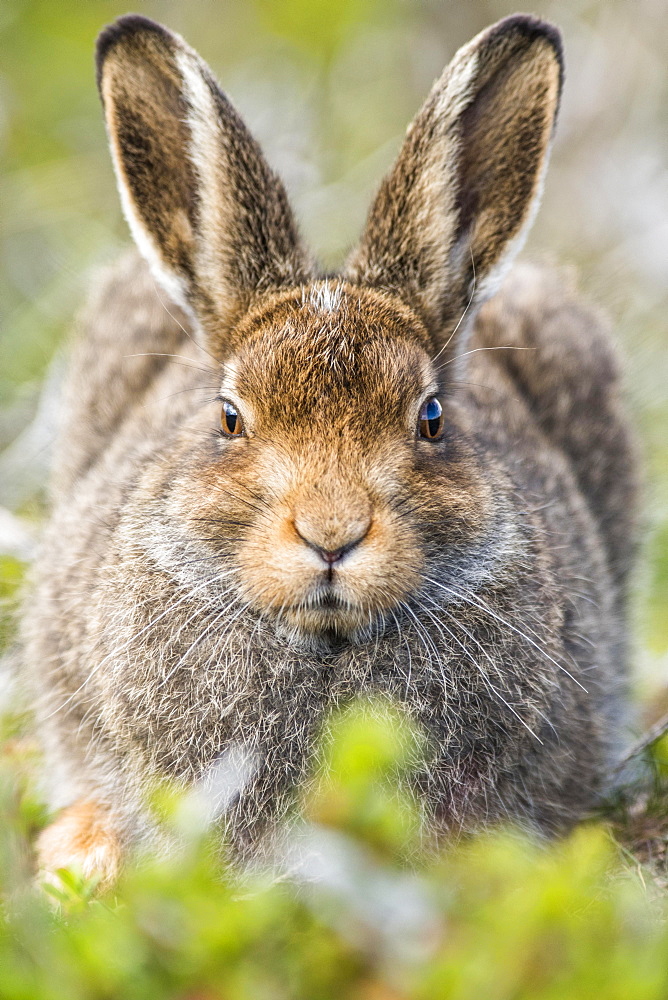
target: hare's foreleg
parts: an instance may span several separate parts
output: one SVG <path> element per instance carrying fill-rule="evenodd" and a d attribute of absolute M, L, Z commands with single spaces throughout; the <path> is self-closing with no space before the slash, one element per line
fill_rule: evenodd
<path fill-rule="evenodd" d="M 58 885 L 57 870 L 64 868 L 70 869 L 87 878 L 98 877 L 100 888 L 107 888 L 115 882 L 120 872 L 122 861 L 122 848 L 120 838 L 114 827 L 113 820 L 108 811 L 96 801 L 81 799 L 63 810 L 60 814 L 41 834 L 37 843 L 37 859 L 40 879 Z"/>

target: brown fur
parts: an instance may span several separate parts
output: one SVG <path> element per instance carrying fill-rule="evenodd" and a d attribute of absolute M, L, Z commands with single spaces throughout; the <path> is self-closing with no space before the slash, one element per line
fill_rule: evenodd
<path fill-rule="evenodd" d="M 559 277 L 535 268 L 518 268 L 485 305 L 522 241 L 539 193 L 560 90 L 561 56 L 555 29 L 519 15 L 489 29 L 458 54 L 430 95 L 372 209 L 365 233 L 340 279 L 314 277 L 277 180 L 205 67 L 180 39 L 140 17 L 121 19 L 100 42 L 100 82 L 126 213 L 156 277 L 180 303 L 175 305 L 135 257 L 126 258 L 102 280 L 74 353 L 54 486 L 54 507 L 25 615 L 25 652 L 41 733 L 54 770 L 53 805 L 95 800 L 107 813 L 122 847 L 159 835 L 144 802 L 155 782 L 198 783 L 239 750 L 253 765 L 222 812 L 227 833 L 239 853 L 256 849 L 291 803 L 294 788 L 307 774 L 323 718 L 355 694 L 376 693 L 399 701 L 428 735 L 428 753 L 415 780 L 434 830 L 470 828 L 508 816 L 546 834 L 566 829 L 595 801 L 618 743 L 625 710 L 625 596 L 634 538 L 634 458 L 631 437 L 621 410 L 615 357 L 602 324 Z M 416 433 L 421 406 L 436 394 L 444 410 L 444 436 L 432 442 Z M 168 137 L 150 134 L 141 163 L 124 124 L 138 114 Z M 221 400 L 235 404 L 245 433 L 231 439 L 220 434 Z"/>
<path fill-rule="evenodd" d="M 46 880 L 58 885 L 56 873 L 60 868 L 67 868 L 87 878 L 96 877 L 100 880 L 100 887 L 104 888 L 112 884 L 118 876 L 122 862 L 121 844 L 113 829 L 108 813 L 93 801 L 81 800 L 63 810 L 56 821 L 42 832 L 37 843 L 38 864 L 40 873 Z"/>

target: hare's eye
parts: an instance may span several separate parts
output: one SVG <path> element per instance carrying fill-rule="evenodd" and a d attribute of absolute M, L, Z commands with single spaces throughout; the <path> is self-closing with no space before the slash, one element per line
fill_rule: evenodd
<path fill-rule="evenodd" d="M 427 439 L 432 440 L 439 438 L 443 430 L 444 424 L 444 418 L 441 404 L 437 397 L 432 397 L 423 404 L 419 417 L 418 428 L 420 436 Z"/>
<path fill-rule="evenodd" d="M 224 434 L 229 437 L 242 436 L 244 432 L 243 424 L 240 416 L 235 406 L 227 400 L 224 400 L 222 405 L 221 418 L 221 429 Z"/>

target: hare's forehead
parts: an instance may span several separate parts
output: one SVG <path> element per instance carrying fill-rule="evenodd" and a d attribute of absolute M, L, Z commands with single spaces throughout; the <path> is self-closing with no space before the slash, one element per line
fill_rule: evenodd
<path fill-rule="evenodd" d="M 273 394 L 287 395 L 302 401 L 314 396 L 371 398 L 378 395 L 403 399 L 421 394 L 434 380 L 434 371 L 428 352 L 420 341 L 419 333 L 406 318 L 378 314 L 359 299 L 353 300 L 335 287 L 322 286 L 311 291 L 306 301 L 297 307 L 265 320 L 226 367 L 224 383 L 240 395 L 271 399 Z"/>

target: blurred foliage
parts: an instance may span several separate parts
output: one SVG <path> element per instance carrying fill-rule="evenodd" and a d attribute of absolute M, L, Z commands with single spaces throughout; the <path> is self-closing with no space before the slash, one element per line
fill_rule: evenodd
<path fill-rule="evenodd" d="M 363 24 L 377 20 L 380 12 L 383 19 L 387 19 L 392 2 L 384 4 L 381 12 L 380 0 L 350 0 L 346 2 L 333 4 L 330 0 L 311 0 L 307 3 L 302 0 L 289 0 L 279 4 L 272 0 L 258 0 L 261 22 L 270 33 L 286 38 L 305 51 L 309 56 L 327 63 L 333 58 L 342 43 L 351 31 L 358 30 Z"/>
<path fill-rule="evenodd" d="M 406 801 L 406 791 L 396 782 L 401 772 L 409 769 L 410 761 L 419 758 L 419 739 L 400 713 L 392 714 L 386 706 L 382 706 L 380 716 L 368 711 L 341 717 L 332 724 L 328 735 L 331 742 L 327 748 L 315 788 L 308 801 L 308 813 L 314 821 L 326 825 L 345 828 L 381 853 L 409 857 L 418 836 L 417 810 L 414 803 Z"/>
<path fill-rule="evenodd" d="M 17 593 L 23 578 L 24 566 L 18 559 L 0 554 L 0 651 L 8 647 L 14 637 Z"/>
<path fill-rule="evenodd" d="M 97 897 L 94 883 L 65 870 L 49 897 L 31 887 L 25 867 L 26 837 L 35 824 L 34 791 L 25 783 L 18 794 L 1 783 L 0 886 L 4 919 L 0 923 L 0 996 L 5 1000 L 99 1000 L 110 998 L 182 998 L 186 1000 L 345 1000 L 523 1000 L 572 1000 L 594 996 L 602 1000 L 663 1000 L 668 993 L 668 902 L 628 868 L 604 825 L 587 825 L 559 845 L 539 845 L 514 830 L 500 831 L 464 841 L 441 856 L 422 850 L 416 807 L 387 779 L 408 769 L 419 742 L 404 719 L 383 705 L 363 704 L 335 719 L 325 739 L 324 763 L 302 807 L 307 820 L 291 832 L 293 852 L 276 859 L 275 871 L 238 872 L 218 861 L 211 829 L 186 837 L 178 830 L 178 846 L 169 858 L 145 857 L 128 867 L 115 890 Z M 404 863 L 406 820 L 410 815 L 414 850 L 410 868 Z M 360 825 L 359 811 L 346 803 L 376 803 Z M 288 863 L 292 878 L 281 876 L 281 862 Z"/>

